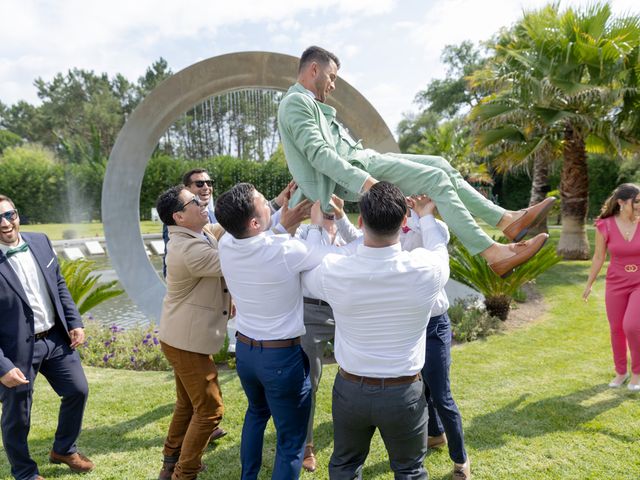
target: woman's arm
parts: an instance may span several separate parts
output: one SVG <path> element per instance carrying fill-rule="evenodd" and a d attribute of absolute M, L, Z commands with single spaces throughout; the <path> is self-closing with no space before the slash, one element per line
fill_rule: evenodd
<path fill-rule="evenodd" d="M 595 236 L 595 248 L 591 267 L 586 286 L 581 297 L 585 300 L 586 302 L 591 292 L 593 283 L 594 283 L 603 265 L 606 258 L 606 244 L 603 235 L 596 229 Z"/>

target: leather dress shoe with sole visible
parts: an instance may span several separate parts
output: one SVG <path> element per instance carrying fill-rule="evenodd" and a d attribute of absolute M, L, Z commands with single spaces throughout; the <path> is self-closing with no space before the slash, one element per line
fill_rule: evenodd
<path fill-rule="evenodd" d="M 313 448 L 313 445 L 306 445 L 305 447 L 303 461 L 302 465 L 305 470 L 309 472 L 313 472 L 317 469 L 317 464 L 316 459 Z"/>
<path fill-rule="evenodd" d="M 503 278 L 508 277 L 513 271 L 513 269 L 524 263 L 533 257 L 544 245 L 548 239 L 549 235 L 545 233 L 540 233 L 530 240 L 511 245 L 512 250 L 515 254 L 505 259 L 488 265 L 497 275 Z"/>
<path fill-rule="evenodd" d="M 549 197 L 534 205 L 522 210 L 523 214 L 504 229 L 503 234 L 510 240 L 514 242 L 519 242 L 528 233 L 529 229 L 535 226 L 542 221 L 549 212 L 556 200 L 556 197 Z"/>
<path fill-rule="evenodd" d="M 219 427 L 216 427 L 212 433 L 209 440 L 209 443 L 215 442 L 217 440 L 227 435 L 227 431 Z"/>
<path fill-rule="evenodd" d="M 58 454 L 52 450 L 49 454 L 49 459 L 52 464 L 66 464 L 73 472 L 80 473 L 86 473 L 94 469 L 94 463 L 88 458 L 80 452 L 76 452 L 69 455 L 62 455 Z"/>
<path fill-rule="evenodd" d="M 463 465 L 458 464 L 454 464 L 452 475 L 452 480 L 467 480 L 471 479 L 470 466 L 470 462 L 467 458 L 467 460 Z"/>
<path fill-rule="evenodd" d="M 432 449 L 444 447 L 447 443 L 447 438 L 445 433 L 435 436 L 428 436 L 427 445 L 428 449 Z"/>

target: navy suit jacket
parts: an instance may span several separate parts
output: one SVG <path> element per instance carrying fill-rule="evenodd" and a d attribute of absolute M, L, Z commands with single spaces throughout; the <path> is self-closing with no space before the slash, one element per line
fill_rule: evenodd
<path fill-rule="evenodd" d="M 4 254 L 0 251 L 0 377 L 17 366 L 27 377 L 31 367 L 35 340 L 33 312 L 18 277 Z M 56 324 L 64 329 L 68 336 L 69 330 L 83 327 L 81 317 L 62 277 L 57 259 L 50 242 L 46 235 L 39 233 L 21 233 L 22 239 L 27 243 L 45 279 L 48 292 L 52 301 Z"/>

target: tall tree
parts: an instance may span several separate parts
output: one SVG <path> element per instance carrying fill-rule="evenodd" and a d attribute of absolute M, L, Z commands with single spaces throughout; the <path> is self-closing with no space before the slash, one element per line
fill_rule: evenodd
<path fill-rule="evenodd" d="M 475 114 L 483 120 L 491 119 L 488 135 L 498 139 L 509 139 L 512 150 L 519 152 L 512 157 L 516 163 L 532 155 L 543 156 L 553 152 L 558 140 L 562 149 L 561 202 L 563 226 L 558 252 L 567 259 L 586 259 L 590 253 L 585 227 L 588 202 L 587 150 L 608 151 L 622 157 L 624 149 L 636 147 L 640 96 L 637 79 L 638 57 L 640 50 L 640 19 L 634 15 L 613 18 L 609 4 L 597 4 L 580 11 L 572 8 L 560 13 L 558 4 L 551 4 L 539 10 L 525 13 L 523 19 L 511 30 L 504 32 L 495 46 L 496 55 L 490 65 L 495 75 L 496 93 L 476 108 Z M 513 148 L 520 143 L 521 149 Z"/>

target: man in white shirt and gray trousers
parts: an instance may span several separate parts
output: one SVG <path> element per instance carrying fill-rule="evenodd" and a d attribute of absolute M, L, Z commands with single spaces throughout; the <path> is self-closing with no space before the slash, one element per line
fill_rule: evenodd
<path fill-rule="evenodd" d="M 328 467 L 331 480 L 362 478 L 362 470 L 376 426 L 380 431 L 396 479 L 427 479 L 428 475 L 422 464 L 427 451 L 427 411 L 420 372 L 425 360 L 426 327 L 433 305 L 449 277 L 448 256 L 446 242 L 432 215 L 434 203 L 423 198 L 416 200 L 415 210 L 418 214 L 425 248 L 418 248 L 410 252 L 402 251 L 399 241 L 400 228 L 406 223 L 407 200 L 397 187 L 387 182 L 378 182 L 360 200 L 360 225 L 364 232 L 364 243 L 352 257 L 328 255 L 319 267 L 303 274 L 303 284 L 314 297 L 327 301 L 333 309 L 336 327 L 335 355 L 340 368 L 334 383 L 332 407 L 334 430 L 334 450 Z"/>
<path fill-rule="evenodd" d="M 316 267 L 329 251 L 338 251 L 338 247 L 310 247 L 321 242 L 321 225 L 316 225 L 309 230 L 306 243 L 289 235 L 276 235 L 270 230 L 271 212 L 268 201 L 250 183 L 240 183 L 218 197 L 216 204 L 216 217 L 227 232 L 219 241 L 219 255 L 223 274 L 236 306 L 237 341 L 236 346 L 237 372 L 248 400 L 241 440 L 242 480 L 256 480 L 262 463 L 264 431 L 269 418 L 273 417 L 277 439 L 275 459 L 272 478 L 279 480 L 297 479 L 300 473 L 311 402 L 311 387 L 309 379 L 309 362 L 300 345 L 300 338 L 305 332 L 303 321 L 303 305 L 300 272 Z"/>

